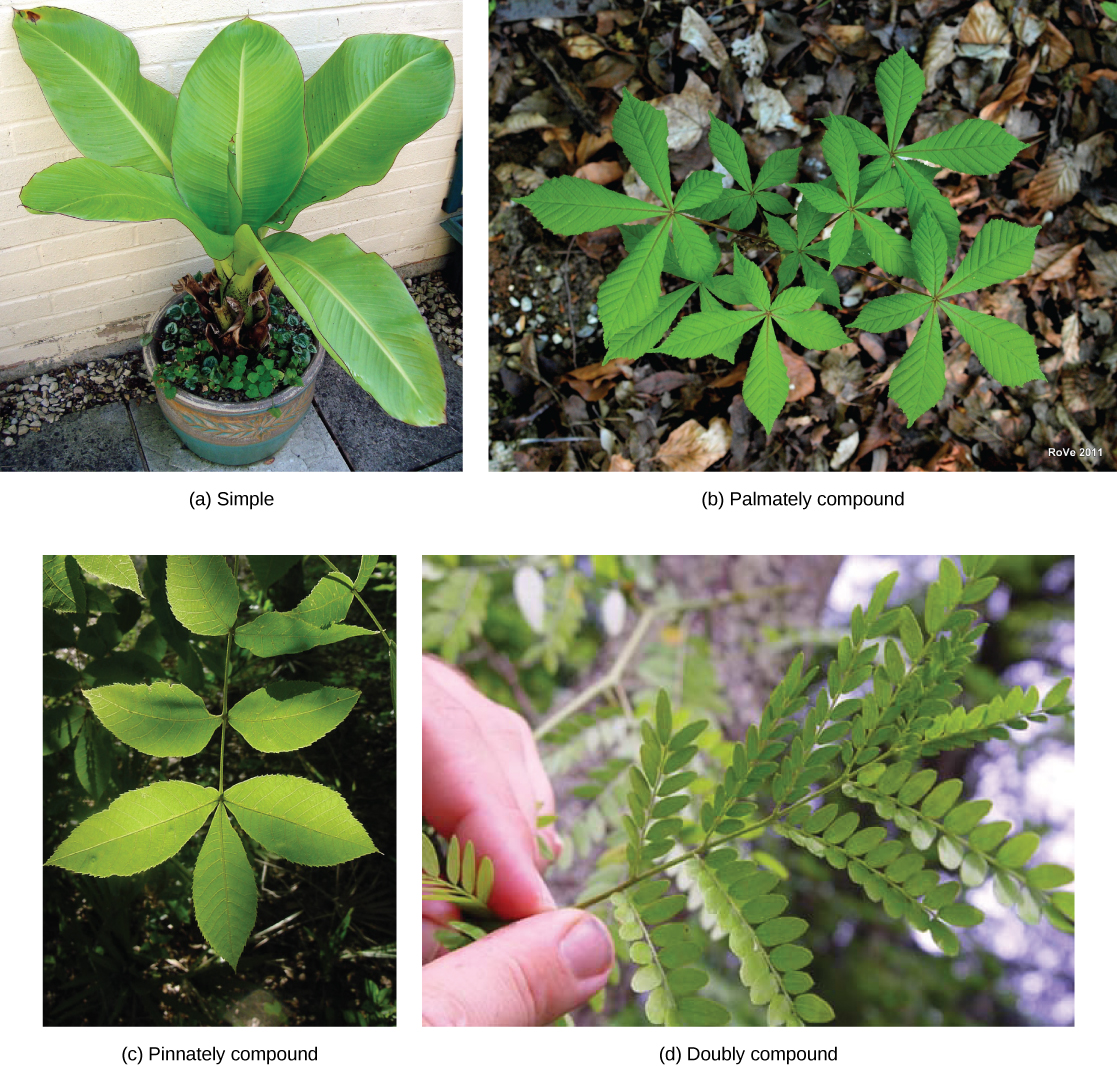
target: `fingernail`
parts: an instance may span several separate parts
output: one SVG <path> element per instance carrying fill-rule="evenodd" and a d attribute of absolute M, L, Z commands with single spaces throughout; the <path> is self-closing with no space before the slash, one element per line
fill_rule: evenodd
<path fill-rule="evenodd" d="M 559 946 L 560 955 L 572 975 L 579 979 L 588 979 L 598 975 L 611 966 L 613 955 L 612 941 L 604 925 L 592 916 L 585 916 L 566 933 Z"/>

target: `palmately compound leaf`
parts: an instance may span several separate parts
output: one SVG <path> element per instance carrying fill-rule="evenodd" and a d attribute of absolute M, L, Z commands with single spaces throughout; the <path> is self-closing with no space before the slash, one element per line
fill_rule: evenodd
<path fill-rule="evenodd" d="M 128 555 L 116 555 L 114 556 L 74 556 L 84 570 L 113 585 L 131 590 L 137 594 L 141 592 L 134 564 Z"/>
<path fill-rule="evenodd" d="M 342 722 L 360 697 L 360 691 L 331 687 L 305 682 L 273 682 L 250 693 L 229 710 L 229 723 L 255 748 L 264 752 L 287 752 L 306 747 L 322 737 Z"/>
<path fill-rule="evenodd" d="M 660 292 L 662 271 L 669 238 L 668 220 L 663 220 L 641 239 L 625 259 L 601 285 L 598 291 L 598 306 L 606 343 L 610 345 L 612 337 L 645 321 L 656 312 Z"/>
<path fill-rule="evenodd" d="M 907 324 L 925 312 L 932 302 L 930 296 L 917 293 L 902 292 L 884 297 L 877 298 L 865 305 L 852 325 L 856 328 L 875 333 L 884 333 Z"/>
<path fill-rule="evenodd" d="M 752 354 L 742 389 L 743 400 L 752 414 L 762 423 L 769 434 L 790 393 L 790 380 L 770 319 L 765 319 Z"/>
<path fill-rule="evenodd" d="M 193 898 L 198 925 L 208 942 L 235 970 L 249 935 L 255 925 L 257 910 L 257 891 L 254 875 L 243 845 L 229 819 L 224 805 L 219 803 L 198 857 L 193 877 Z"/>
<path fill-rule="evenodd" d="M 913 425 L 918 418 L 942 399 L 945 389 L 944 353 L 937 313 L 932 311 L 921 325 L 908 349 L 894 370 L 890 381 L 889 394 L 907 417 L 909 426 Z"/>
<path fill-rule="evenodd" d="M 822 139 L 822 147 L 827 164 L 848 202 L 852 203 L 857 200 L 859 177 L 859 166 L 858 151 L 851 132 L 844 124 L 835 123 L 828 128 Z"/>
<path fill-rule="evenodd" d="M 808 348 L 826 351 L 846 344 L 848 339 L 837 320 L 827 313 L 819 309 L 809 309 L 783 313 L 773 307 L 773 318 L 791 338 Z M 795 292 L 786 289 L 785 293 Z M 806 291 L 818 294 L 815 290 Z"/>
<path fill-rule="evenodd" d="M 186 686 L 157 680 L 150 685 L 113 684 L 83 691 L 93 710 L 103 725 L 122 741 L 143 753 L 159 757 L 194 755 L 204 748 L 221 722 L 221 717 L 210 714 L 201 698 Z"/>
<path fill-rule="evenodd" d="M 1017 324 L 944 301 L 942 307 L 985 368 L 993 377 L 1006 386 L 1020 386 L 1031 381 L 1044 381 L 1045 377 L 1039 365 L 1035 340 Z"/>
<path fill-rule="evenodd" d="M 542 225 L 560 235 L 569 236 L 614 225 L 637 222 L 666 213 L 666 207 L 650 204 L 611 190 L 585 179 L 568 176 L 560 176 L 545 183 L 529 196 L 517 199 L 516 203 L 528 208 Z"/>
<path fill-rule="evenodd" d="M 178 781 L 165 781 L 123 794 L 104 811 L 91 816 L 78 826 L 58 848 L 46 863 L 93 876 L 131 875 L 155 866 L 177 853 L 203 824 L 216 805 L 219 795 L 216 789 Z"/>
<path fill-rule="evenodd" d="M 618 358 L 637 359 L 652 350 L 674 321 L 678 313 L 697 287 L 695 283 L 671 293 L 660 297 L 655 312 L 649 320 L 615 334 L 603 362 Z"/>
<path fill-rule="evenodd" d="M 988 175 L 999 173 L 1027 146 L 995 122 L 981 119 L 968 119 L 959 124 L 899 150 L 901 157 L 920 160 L 967 174 Z"/>
<path fill-rule="evenodd" d="M 622 101 L 614 116 L 612 128 L 614 139 L 624 152 L 629 161 L 654 194 L 668 207 L 672 206 L 671 182 L 667 140 L 668 126 L 666 113 L 640 100 L 624 89 L 622 93 Z"/>
<path fill-rule="evenodd" d="M 942 285 L 946 267 L 947 255 L 946 238 L 936 220 L 929 216 L 925 216 L 914 228 L 911 244 L 919 279 L 930 293 L 937 293 Z"/>
<path fill-rule="evenodd" d="M 1041 227 L 1025 227 L 1003 220 L 994 220 L 985 224 L 977 234 L 967 255 L 942 291 L 942 295 L 958 295 L 1014 279 L 1026 273 L 1031 265 L 1035 250 L 1035 239 Z"/>
<path fill-rule="evenodd" d="M 263 775 L 237 784 L 225 791 L 224 800 L 229 810 L 246 832 L 272 852 L 298 863 L 317 866 L 338 864 L 378 851 L 362 825 L 353 817 L 343 797 L 331 789 L 296 776 L 286 775 Z"/>
<path fill-rule="evenodd" d="M 888 148 L 895 149 L 924 92 L 925 80 L 921 69 L 904 49 L 900 49 L 877 67 L 875 81 L 888 132 Z"/>
<path fill-rule="evenodd" d="M 239 603 L 239 590 L 228 564 L 223 556 L 167 556 L 166 592 L 171 609 L 180 623 L 192 632 L 205 635 L 225 635 L 235 625 Z"/>
<path fill-rule="evenodd" d="M 259 656 L 269 656 L 305 651 L 322 645 L 331 644 L 353 637 L 371 634 L 370 630 L 359 626 L 337 623 L 324 627 L 317 626 L 293 612 L 267 612 L 252 621 L 237 628 L 235 635 L 236 644 Z"/>

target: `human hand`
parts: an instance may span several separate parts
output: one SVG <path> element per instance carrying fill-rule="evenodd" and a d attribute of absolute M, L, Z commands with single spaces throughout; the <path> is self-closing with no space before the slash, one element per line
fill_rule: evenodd
<path fill-rule="evenodd" d="M 424 659 L 423 718 L 423 817 L 441 834 L 473 842 L 478 855 L 491 857 L 496 875 L 488 906 L 501 917 L 522 920 L 437 960 L 433 931 L 457 912 L 442 902 L 424 902 L 424 961 L 433 961 L 424 967 L 424 1021 L 436 1025 L 521 1025 L 546 1023 L 575 1007 L 603 986 L 613 961 L 612 941 L 603 925 L 592 916 L 572 910 L 557 910 L 541 873 L 546 865 L 535 836 L 542 834 L 554 853 L 560 845 L 551 828 L 537 829 L 537 817 L 554 813 L 553 793 L 526 723 L 521 717 L 482 696 L 463 675 L 434 658 Z"/>

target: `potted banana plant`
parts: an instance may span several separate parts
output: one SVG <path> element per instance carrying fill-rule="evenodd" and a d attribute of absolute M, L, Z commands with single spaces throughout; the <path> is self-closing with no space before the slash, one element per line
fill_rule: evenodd
<path fill-rule="evenodd" d="M 62 8 L 43 7 L 13 12 L 20 53 L 35 75 L 57 122 L 83 157 L 54 164 L 32 177 L 20 194 L 27 210 L 104 221 L 178 220 L 190 230 L 213 261 L 213 270 L 182 278 L 166 307 L 153 318 L 144 352 L 165 416 L 188 447 L 208 460 L 232 464 L 252 463 L 279 450 L 309 407 L 314 375 L 327 353 L 394 418 L 423 427 L 445 422 L 445 384 L 431 334 L 403 283 L 379 255 L 364 252 L 343 233 L 310 240 L 289 231 L 302 209 L 383 179 L 402 147 L 424 133 L 447 113 L 454 89 L 453 59 L 443 43 L 407 34 L 367 34 L 347 38 L 306 83 L 295 50 L 275 28 L 247 17 L 226 27 L 204 48 L 176 96 L 140 75 L 137 49 L 122 33 L 95 18 Z"/>

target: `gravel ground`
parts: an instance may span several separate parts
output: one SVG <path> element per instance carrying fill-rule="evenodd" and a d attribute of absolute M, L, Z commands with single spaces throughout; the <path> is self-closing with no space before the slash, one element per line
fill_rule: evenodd
<path fill-rule="evenodd" d="M 13 447 L 21 436 L 32 433 L 64 416 L 97 406 L 132 399 L 154 399 L 154 391 L 145 372 L 141 350 L 97 361 L 71 365 L 9 383 L 0 390 L 0 431 L 4 447 Z M 422 311 L 436 340 L 446 346 L 459 367 L 462 361 L 461 301 L 444 283 L 440 271 L 406 280 L 407 288 Z"/>

